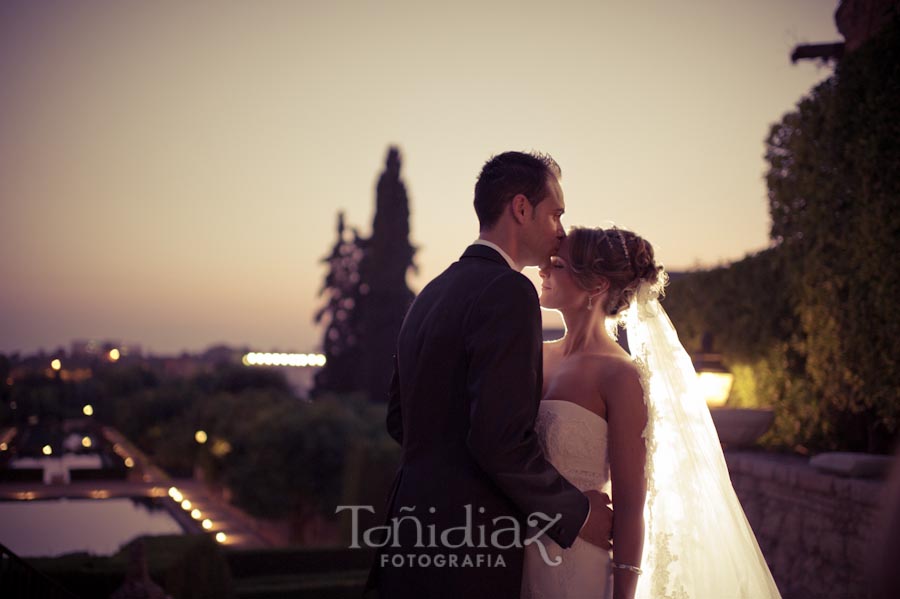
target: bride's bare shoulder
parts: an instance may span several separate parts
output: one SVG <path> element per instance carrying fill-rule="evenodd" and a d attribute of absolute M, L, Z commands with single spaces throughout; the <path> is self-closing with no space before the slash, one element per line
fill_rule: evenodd
<path fill-rule="evenodd" d="M 591 354 L 586 357 L 585 367 L 591 372 L 594 382 L 607 403 L 621 398 L 627 401 L 643 397 L 643 390 L 640 371 L 630 356 L 624 353 L 608 353 L 604 354 Z"/>
<path fill-rule="evenodd" d="M 591 353 L 584 353 L 580 356 L 583 366 L 600 378 L 626 376 L 630 373 L 638 374 L 638 370 L 631 357 L 626 352 L 593 352 Z"/>

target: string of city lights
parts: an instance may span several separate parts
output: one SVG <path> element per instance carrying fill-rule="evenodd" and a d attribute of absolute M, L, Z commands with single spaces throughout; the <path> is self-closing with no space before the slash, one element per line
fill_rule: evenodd
<path fill-rule="evenodd" d="M 279 366 L 302 367 L 320 367 L 326 365 L 326 357 L 321 354 L 270 353 L 266 352 L 251 352 L 244 355 L 242 359 L 243 364 L 247 366 Z"/>

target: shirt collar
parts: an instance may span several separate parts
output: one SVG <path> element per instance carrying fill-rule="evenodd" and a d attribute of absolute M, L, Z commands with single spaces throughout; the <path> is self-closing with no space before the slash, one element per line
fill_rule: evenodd
<path fill-rule="evenodd" d="M 498 252 L 505 260 L 513 270 L 521 272 L 522 268 L 518 266 L 504 250 L 497 245 L 489 241 L 479 238 L 474 241 L 473 244 L 486 246 Z"/>

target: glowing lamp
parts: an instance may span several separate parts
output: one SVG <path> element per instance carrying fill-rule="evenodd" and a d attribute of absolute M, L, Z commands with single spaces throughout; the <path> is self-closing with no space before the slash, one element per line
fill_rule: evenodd
<path fill-rule="evenodd" d="M 724 366 L 720 353 L 699 353 L 692 358 L 698 377 L 698 389 L 709 408 L 724 406 L 730 394 L 734 379 L 733 375 Z"/>
<path fill-rule="evenodd" d="M 727 372 L 716 372 L 706 371 L 698 373 L 698 379 L 701 392 L 707 404 L 711 408 L 724 406 L 730 394 L 734 378 L 732 374 Z"/>

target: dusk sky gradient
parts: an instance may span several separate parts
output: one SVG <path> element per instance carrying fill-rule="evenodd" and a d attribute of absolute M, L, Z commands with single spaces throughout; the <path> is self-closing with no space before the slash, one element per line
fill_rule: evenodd
<path fill-rule="evenodd" d="M 440 272 L 478 235 L 471 194 L 479 168 L 491 154 L 511 149 L 537 149 L 551 153 L 562 166 L 567 226 L 619 224 L 647 237 L 670 270 L 721 264 L 767 247 L 769 223 L 763 155 L 768 128 L 832 71 L 814 63 L 790 64 L 789 53 L 797 43 L 840 41 L 832 18 L 838 2 L 817 0 L 592 2 L 224 2 L 37 2 L 18 0 L 0 2 L 0 352 L 50 350 L 77 338 L 118 339 L 157 353 L 200 350 L 218 341 L 265 350 L 312 351 L 320 347 L 321 331 L 312 322 L 325 269 L 320 260 L 334 243 L 336 212 L 345 209 L 348 223 L 370 232 L 375 185 L 391 143 L 400 146 L 411 209 L 411 238 L 420 272 L 408 279 L 415 292 Z"/>

